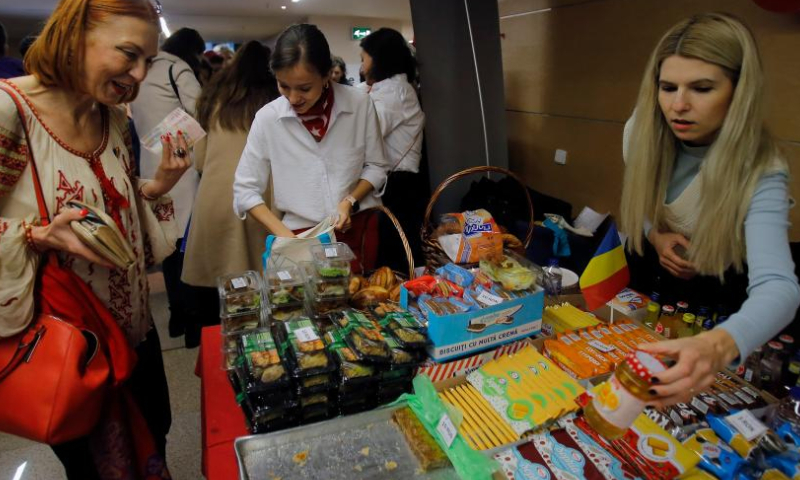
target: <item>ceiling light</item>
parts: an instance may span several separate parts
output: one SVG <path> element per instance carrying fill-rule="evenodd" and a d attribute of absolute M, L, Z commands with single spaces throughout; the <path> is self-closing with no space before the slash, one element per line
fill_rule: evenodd
<path fill-rule="evenodd" d="M 282 10 L 286 10 L 288 8 L 284 5 L 282 6 L 281 7 Z"/>
<path fill-rule="evenodd" d="M 297 3 L 301 0 L 292 0 L 292 3 Z"/>

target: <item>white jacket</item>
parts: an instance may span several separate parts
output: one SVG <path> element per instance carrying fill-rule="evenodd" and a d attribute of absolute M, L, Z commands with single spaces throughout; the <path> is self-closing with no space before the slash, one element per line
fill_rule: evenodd
<path fill-rule="evenodd" d="M 384 142 L 385 152 L 391 166 L 397 171 L 418 172 L 423 138 L 422 132 L 425 121 L 425 116 L 421 109 L 416 92 L 413 87 L 408 81 L 406 74 L 397 74 L 392 77 L 373 84 L 370 93 L 378 115 Z"/>
<path fill-rule="evenodd" d="M 138 135 L 143 138 L 170 113 L 181 106 L 192 116 L 196 116 L 196 101 L 200 94 L 201 87 L 190 66 L 178 57 L 161 50 L 155 58 L 146 78 L 142 83 L 137 98 L 131 105 L 131 111 Z M 170 192 L 174 204 L 177 223 L 182 238 L 188 222 L 199 183 L 199 176 L 195 168 L 189 168 Z M 162 158 L 146 149 L 141 148 L 140 177 L 144 179 L 153 178 Z M 173 66 L 173 75 L 180 97 L 180 103 L 169 80 L 169 67 Z"/>
<path fill-rule="evenodd" d="M 351 193 L 360 179 L 367 180 L 377 191 L 382 188 L 390 165 L 385 157 L 380 129 L 374 105 L 367 94 L 354 88 L 333 83 L 334 103 L 329 127 L 322 141 L 318 144 L 299 119 L 286 98 L 282 96 L 265 106 L 257 113 L 235 175 L 234 190 L 234 211 L 242 219 L 251 208 L 264 203 L 263 196 L 271 174 L 273 178 L 274 207 L 284 213 L 283 222 L 290 229 L 308 228 L 315 225 L 328 216 L 336 213 L 338 204 Z M 363 209 L 381 204 L 374 191 L 360 202 Z"/>

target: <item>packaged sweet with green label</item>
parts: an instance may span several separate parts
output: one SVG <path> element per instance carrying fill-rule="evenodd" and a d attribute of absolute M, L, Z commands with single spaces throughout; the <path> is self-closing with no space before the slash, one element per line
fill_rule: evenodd
<path fill-rule="evenodd" d="M 341 334 L 338 330 L 333 330 L 326 333 L 326 340 L 329 349 L 334 355 L 340 367 L 340 374 L 342 381 L 342 385 L 356 380 L 362 380 L 376 377 L 376 372 L 373 366 L 359 362 L 359 358 L 347 344 Z"/>
<path fill-rule="evenodd" d="M 415 363 L 415 357 L 409 352 L 403 349 L 397 340 L 389 336 L 385 338 L 386 343 L 390 350 L 391 354 L 391 363 L 398 366 L 403 365 L 407 365 Z"/>
<path fill-rule="evenodd" d="M 241 339 L 243 355 L 243 367 L 249 380 L 246 386 L 249 391 L 277 386 L 287 380 L 286 372 L 277 349 L 274 339 L 269 331 L 259 331 L 242 335 Z"/>
<path fill-rule="evenodd" d="M 338 314 L 332 316 L 333 321 L 339 326 L 347 344 L 351 347 L 360 360 L 365 360 L 381 362 L 387 362 L 390 358 L 390 353 L 379 327 L 361 313 L 353 310 L 347 310 Z"/>
<path fill-rule="evenodd" d="M 288 321 L 284 325 L 288 340 L 288 347 L 295 364 L 294 376 L 304 376 L 325 373 L 334 367 L 327 353 L 319 332 L 311 320 L 306 318 Z"/>
<path fill-rule="evenodd" d="M 324 349 L 324 345 L 320 337 L 318 330 L 311 320 L 307 318 L 302 318 L 289 321 L 286 324 L 286 330 L 290 340 L 294 347 L 295 351 L 305 353 L 313 353 Z"/>

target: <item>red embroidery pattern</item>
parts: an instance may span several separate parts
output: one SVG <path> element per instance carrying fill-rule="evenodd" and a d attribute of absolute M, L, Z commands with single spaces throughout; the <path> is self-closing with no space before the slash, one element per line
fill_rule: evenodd
<path fill-rule="evenodd" d="M 149 268 L 155 265 L 155 258 L 152 250 L 152 246 L 150 237 L 148 233 L 144 232 L 143 243 L 144 251 L 145 267 Z"/>
<path fill-rule="evenodd" d="M 3 221 L 0 221 L 0 237 L 7 231 L 9 226 L 7 222 Z"/>
<path fill-rule="evenodd" d="M 124 331 L 131 332 L 133 312 L 131 298 L 131 286 L 126 271 L 119 269 L 111 269 L 109 273 L 109 291 L 110 295 L 108 307 Z"/>
<path fill-rule="evenodd" d="M 61 170 L 59 170 L 59 178 L 58 185 L 56 190 L 64 193 L 57 197 L 56 213 L 58 213 L 66 206 L 68 202 L 75 200 L 80 202 L 84 202 L 84 187 L 78 179 L 72 185 Z"/>
<path fill-rule="evenodd" d="M 154 213 L 156 217 L 159 222 L 164 222 L 172 220 L 175 218 L 174 204 L 171 202 L 157 204 L 154 209 Z"/>
<path fill-rule="evenodd" d="M 8 130 L 0 128 L 0 197 L 9 192 L 19 179 L 27 164 L 27 147 L 26 142 L 14 133 Z"/>

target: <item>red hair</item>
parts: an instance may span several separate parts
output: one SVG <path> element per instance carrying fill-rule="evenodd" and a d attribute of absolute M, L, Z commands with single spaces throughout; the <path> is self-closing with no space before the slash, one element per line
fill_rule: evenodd
<path fill-rule="evenodd" d="M 83 76 L 82 70 L 87 32 L 112 16 L 128 16 L 142 19 L 158 27 L 158 14 L 149 0 L 60 0 L 41 32 L 26 54 L 24 62 L 25 69 L 39 80 L 44 86 L 57 86 L 70 90 L 77 91 L 80 87 L 80 80 Z M 135 96 L 136 91 L 129 95 Z"/>

